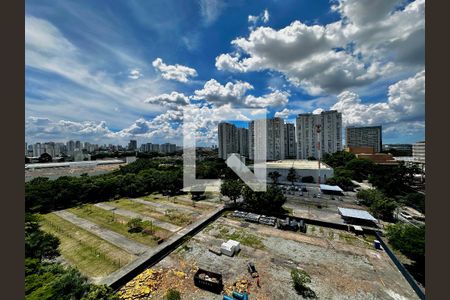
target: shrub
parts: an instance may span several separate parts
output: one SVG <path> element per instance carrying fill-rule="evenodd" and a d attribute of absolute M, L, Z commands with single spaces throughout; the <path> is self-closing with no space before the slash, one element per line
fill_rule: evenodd
<path fill-rule="evenodd" d="M 299 295 L 301 295 L 306 298 L 314 298 L 316 297 L 315 292 L 310 289 L 307 285 L 307 284 L 311 282 L 311 280 L 310 275 L 303 270 L 293 269 L 291 271 L 291 277 L 293 282 L 293 286 Z"/>
<path fill-rule="evenodd" d="M 181 299 L 181 295 L 180 292 L 174 289 L 169 289 L 165 295 L 163 299 L 166 300 L 179 300 Z"/>

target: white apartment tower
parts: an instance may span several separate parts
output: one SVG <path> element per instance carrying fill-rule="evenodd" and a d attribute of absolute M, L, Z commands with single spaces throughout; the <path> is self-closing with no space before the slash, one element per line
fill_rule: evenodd
<path fill-rule="evenodd" d="M 262 139 L 264 135 L 264 131 L 266 136 L 266 160 L 280 160 L 285 158 L 285 135 L 284 120 L 276 117 L 271 119 L 263 120 L 254 120 L 249 123 L 249 158 L 254 160 L 255 152 L 255 143 L 259 144 L 258 141 Z M 266 124 L 266 128 L 264 129 L 264 121 Z"/>
<path fill-rule="evenodd" d="M 317 144 L 320 140 L 321 154 L 321 158 L 326 153 L 333 153 L 342 150 L 342 114 L 334 110 L 329 111 L 324 111 L 319 114 L 305 113 L 307 114 L 299 114 L 296 119 L 297 137 L 297 159 L 307 159 L 310 157 L 318 158 Z M 320 133 L 317 135 L 317 125 L 320 125 Z"/>

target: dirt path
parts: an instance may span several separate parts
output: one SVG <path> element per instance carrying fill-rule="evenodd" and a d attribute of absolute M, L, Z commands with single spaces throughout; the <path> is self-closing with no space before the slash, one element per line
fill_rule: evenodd
<path fill-rule="evenodd" d="M 184 206 L 175 204 L 158 202 L 147 201 L 139 198 L 133 199 L 129 198 L 128 200 L 138 203 L 150 206 L 156 210 L 157 211 L 162 213 L 166 213 L 164 212 L 169 209 L 174 209 L 190 214 L 194 213 L 195 214 L 200 214 L 198 211 L 193 208 L 192 209 Z"/>
<path fill-rule="evenodd" d="M 67 211 L 56 211 L 55 214 L 64 219 L 81 228 L 86 230 L 99 237 L 124 250 L 128 252 L 136 255 L 140 255 L 145 252 L 150 248 L 137 242 L 131 240 L 115 232 L 101 227 L 96 224 L 89 221 L 81 218 Z"/>
<path fill-rule="evenodd" d="M 96 203 L 95 206 L 102 209 L 112 211 L 113 209 L 115 213 L 126 217 L 135 218 L 140 218 L 145 221 L 150 221 L 155 225 L 161 228 L 168 230 L 172 232 L 176 232 L 182 229 L 183 228 L 166 222 L 165 222 L 134 212 L 127 210 L 119 208 L 117 208 L 109 204 L 105 203 Z"/>

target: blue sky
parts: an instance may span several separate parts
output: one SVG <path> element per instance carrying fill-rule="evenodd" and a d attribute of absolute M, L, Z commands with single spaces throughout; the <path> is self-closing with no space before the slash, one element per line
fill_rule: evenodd
<path fill-rule="evenodd" d="M 424 1 L 371 0 L 309 1 L 228 1 L 210 0 L 188 1 L 64 1 L 42 1 L 26 2 L 26 99 L 26 138 L 28 142 L 76 139 L 102 143 L 124 143 L 133 137 L 140 142 L 181 142 L 183 111 L 195 112 L 200 132 L 199 142 L 205 144 L 215 143 L 217 121 L 222 118 L 246 120 L 253 116 L 232 113 L 231 108 L 269 109 L 269 116 L 281 116 L 294 123 L 297 113 L 336 109 L 343 113 L 344 125 L 383 125 L 384 143 L 413 142 L 424 139 Z"/>

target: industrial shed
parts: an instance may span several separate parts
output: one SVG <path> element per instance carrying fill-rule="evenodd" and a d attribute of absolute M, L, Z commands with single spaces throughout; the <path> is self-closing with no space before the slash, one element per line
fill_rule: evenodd
<path fill-rule="evenodd" d="M 324 194 L 339 195 L 343 195 L 343 191 L 339 186 L 335 186 L 323 184 L 320 184 L 320 188 L 322 193 Z"/>
<path fill-rule="evenodd" d="M 339 214 L 340 214 L 346 223 L 353 224 L 364 225 L 369 226 L 373 226 L 377 224 L 378 220 L 375 218 L 368 212 L 364 210 L 346 208 L 338 207 Z"/>

